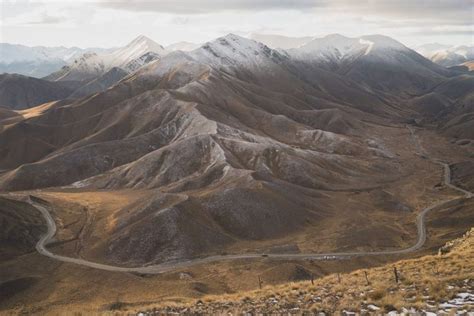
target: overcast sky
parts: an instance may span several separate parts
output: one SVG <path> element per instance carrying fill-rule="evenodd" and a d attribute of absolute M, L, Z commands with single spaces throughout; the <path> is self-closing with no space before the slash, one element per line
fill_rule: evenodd
<path fill-rule="evenodd" d="M 98 47 L 111 47 L 124 45 L 137 36 L 143 34 L 164 45 L 180 41 L 204 42 L 231 32 L 245 36 L 252 32 L 296 36 L 322 36 L 333 33 L 340 33 L 347 36 L 355 36 L 367 34 L 382 34 L 391 36 L 409 46 L 415 46 L 424 43 L 436 42 L 457 45 L 474 45 L 474 0 L 466 0 L 289 0 L 159 0 L 151 1 L 66 0 L 58 1 L 1 0 L 0 42 L 18 43 L 28 45 Z"/>

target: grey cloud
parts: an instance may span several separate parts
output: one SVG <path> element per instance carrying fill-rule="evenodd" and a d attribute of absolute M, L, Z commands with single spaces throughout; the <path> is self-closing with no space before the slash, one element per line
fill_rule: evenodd
<path fill-rule="evenodd" d="M 442 35 L 447 36 L 445 35 L 458 36 L 466 36 L 473 35 L 473 32 L 468 30 L 458 30 L 454 29 L 450 30 L 444 30 L 422 29 L 424 30 L 420 30 L 409 32 L 410 35 L 414 35 L 419 36 L 419 35 L 426 36 L 435 36 Z M 465 44 L 472 45 L 472 41 L 471 43 L 467 43 Z"/>
<path fill-rule="evenodd" d="M 17 1 L 0 1 L 1 10 L 0 10 L 2 18 L 9 18 L 17 16 L 22 14 L 26 12 L 30 12 L 40 8 L 44 7 L 43 3 L 32 2 L 25 0 L 19 0 Z"/>
<path fill-rule="evenodd" d="M 100 2 L 100 6 L 116 9 L 135 11 L 156 12 L 186 14 L 199 14 L 226 11 L 254 11 L 277 10 L 291 10 L 289 9 L 304 10 L 329 5 L 330 0 L 225 0 L 158 0 L 154 1 L 132 0 L 104 0 Z"/>
<path fill-rule="evenodd" d="M 335 0 L 332 4 L 333 8 L 338 8 L 362 15 L 373 15 L 392 19 L 409 20 L 410 23 L 424 23 L 424 22 L 456 24 L 472 24 L 474 9 L 474 2 L 471 0 L 438 0 L 434 1 L 420 0 L 389 0 L 381 1 L 361 0 L 357 1 L 339 0 Z"/>
<path fill-rule="evenodd" d="M 24 23 L 25 24 L 31 25 L 44 24 L 57 24 L 65 22 L 67 20 L 66 17 L 58 16 L 52 16 L 44 12 L 40 17 L 40 18 L 35 20 Z"/>
<path fill-rule="evenodd" d="M 322 8 L 326 9 L 339 10 L 346 13 L 372 14 L 402 18 L 424 19 L 426 18 L 454 20 L 459 19 L 472 19 L 474 10 L 474 2 L 470 0 L 380 0 L 308 0 L 100 0 L 99 4 L 104 7 L 134 11 L 165 12 L 169 13 L 190 14 L 209 13 L 223 11 L 254 11 L 277 10 L 305 10 Z"/>

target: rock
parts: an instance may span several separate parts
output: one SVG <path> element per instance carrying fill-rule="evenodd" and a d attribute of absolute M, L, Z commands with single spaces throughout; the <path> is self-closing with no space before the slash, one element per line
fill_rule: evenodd
<path fill-rule="evenodd" d="M 378 306 L 371 304 L 370 303 L 367 307 L 369 310 L 374 311 L 380 310 L 380 308 Z"/>
<path fill-rule="evenodd" d="M 179 279 L 182 280 L 188 280 L 192 279 L 192 276 L 188 273 L 183 272 L 179 274 Z"/>

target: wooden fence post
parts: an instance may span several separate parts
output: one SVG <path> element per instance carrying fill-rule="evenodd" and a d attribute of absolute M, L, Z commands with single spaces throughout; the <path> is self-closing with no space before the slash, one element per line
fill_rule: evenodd
<path fill-rule="evenodd" d="M 398 284 L 399 283 L 399 279 L 397 269 L 394 265 L 393 272 L 394 270 L 395 282 Z"/>
<path fill-rule="evenodd" d="M 311 274 L 311 282 L 313 286 L 314 284 L 314 276 L 315 275 Z"/>
<path fill-rule="evenodd" d="M 337 273 L 338 281 L 338 283 L 341 283 L 341 280 L 340 273 Z"/>
<path fill-rule="evenodd" d="M 366 271 L 364 271 L 365 276 L 367 284 L 368 285 L 370 285 L 369 278 L 368 280 L 368 275 Z"/>
<path fill-rule="evenodd" d="M 263 281 L 261 280 L 260 276 L 258 276 L 259 288 L 262 289 L 262 285 Z"/>

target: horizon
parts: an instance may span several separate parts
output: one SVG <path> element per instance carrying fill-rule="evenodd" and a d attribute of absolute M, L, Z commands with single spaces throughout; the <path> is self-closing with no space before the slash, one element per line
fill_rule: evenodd
<path fill-rule="evenodd" d="M 414 47 L 422 44 L 440 43 L 453 46 L 470 45 L 474 42 L 472 14 L 474 7 L 469 0 L 441 1 L 428 5 L 423 1 L 398 1 L 394 6 L 393 1 L 363 1 L 355 4 L 345 0 L 327 1 L 320 0 L 316 1 L 301 0 L 293 1 L 265 1 L 232 0 L 223 4 L 216 0 L 195 1 L 191 0 L 169 1 L 115 1 L 101 0 L 61 1 L 40 0 L 2 1 L 0 42 L 30 46 L 41 46 L 52 47 L 57 46 L 86 48 L 93 47 L 108 48 L 126 45 L 130 41 L 124 40 L 144 35 L 165 46 L 179 42 L 203 43 L 230 33 L 246 37 L 252 33 L 293 37 L 322 37 L 328 34 L 337 33 L 349 37 L 357 37 L 368 34 L 382 34 L 393 38 L 409 47 Z"/>
<path fill-rule="evenodd" d="M 211 42 L 218 38 L 225 37 L 232 34 L 245 38 L 257 41 L 251 37 L 252 35 L 267 36 L 278 36 L 290 38 L 297 38 L 310 37 L 313 39 L 319 39 L 334 35 L 339 35 L 348 38 L 356 38 L 368 36 L 387 36 L 408 47 L 413 49 L 418 47 L 430 45 L 438 45 L 454 47 L 459 46 L 470 46 L 469 43 L 457 45 L 453 45 L 445 43 L 435 42 L 418 43 L 417 45 L 408 45 L 399 39 L 384 34 L 374 33 L 363 34 L 356 36 L 350 36 L 340 33 L 330 33 L 320 36 L 313 36 L 309 35 L 303 36 L 290 36 L 274 33 L 251 33 L 243 35 L 231 32 L 221 35 L 204 42 L 194 42 L 183 40 L 165 44 L 157 40 L 150 36 L 143 34 L 139 34 L 125 42 L 122 46 L 81 46 L 73 45 L 75 46 L 57 45 L 53 46 L 45 45 L 29 45 L 17 42 L 8 42 L 0 41 L 1 44 L 19 45 L 29 47 L 44 47 L 53 48 L 57 47 L 87 49 L 95 48 L 104 49 L 115 49 L 126 46 L 135 40 L 140 37 L 145 37 L 166 48 L 166 47 L 180 43 L 187 43 L 199 45 L 203 45 L 207 42 Z"/>

